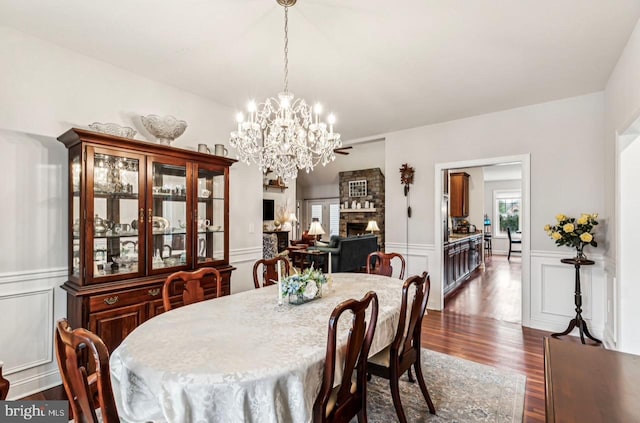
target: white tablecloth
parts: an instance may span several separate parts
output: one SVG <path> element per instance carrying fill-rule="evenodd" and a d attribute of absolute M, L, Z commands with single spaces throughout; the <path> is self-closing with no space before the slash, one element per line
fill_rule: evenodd
<path fill-rule="evenodd" d="M 112 354 L 110 361 L 114 390 L 120 415 L 125 421 L 209 422 L 311 422 L 313 404 L 320 387 L 325 355 L 329 316 L 334 307 L 343 300 L 351 298 L 360 299 L 369 290 L 375 291 L 379 299 L 378 325 L 370 354 L 374 354 L 389 344 L 395 334 L 400 307 L 402 281 L 381 276 L 362 274 L 333 274 L 333 289 L 320 299 L 302 305 L 277 307 L 277 285 L 248 291 L 179 308 L 150 319 L 132 332 Z M 346 329 L 351 323 L 349 316 L 341 320 L 344 330 L 339 333 L 339 345 L 346 343 Z"/>

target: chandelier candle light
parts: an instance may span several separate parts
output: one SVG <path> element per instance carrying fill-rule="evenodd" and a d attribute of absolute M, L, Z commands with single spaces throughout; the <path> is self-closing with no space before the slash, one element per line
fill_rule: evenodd
<path fill-rule="evenodd" d="M 249 101 L 247 120 L 241 112 L 236 118 L 238 124 L 237 131 L 231 132 L 230 145 L 237 149 L 237 158 L 248 164 L 253 161 L 263 172 L 272 171 L 286 182 L 297 177 L 298 169 L 305 169 L 307 173 L 320 163 L 324 166 L 335 159 L 334 149 L 342 146 L 339 134 L 333 131 L 335 117 L 331 113 L 327 119 L 327 123 L 320 121 L 323 106 L 316 104 L 313 108 L 302 99 L 294 97 L 293 93 L 288 90 L 288 8 L 294 5 L 297 0 L 275 0 L 284 8 L 285 14 L 284 37 L 284 91 L 278 94 L 278 98 L 268 98 L 264 103 L 258 104 L 254 101 Z"/>

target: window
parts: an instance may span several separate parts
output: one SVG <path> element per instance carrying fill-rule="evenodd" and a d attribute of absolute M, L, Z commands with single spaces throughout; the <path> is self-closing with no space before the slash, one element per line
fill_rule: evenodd
<path fill-rule="evenodd" d="M 330 220 L 330 235 L 339 235 L 340 210 L 340 204 L 329 204 Z"/>
<path fill-rule="evenodd" d="M 340 209 L 340 205 L 337 198 L 330 198 L 332 199 L 310 200 L 305 200 L 307 213 L 306 216 L 306 222 L 303 223 L 304 230 L 308 230 L 311 223 L 316 218 L 321 224 L 326 234 L 321 238 L 325 239 L 329 239 L 331 235 L 339 235 Z"/>
<path fill-rule="evenodd" d="M 323 205 L 321 204 L 314 204 L 312 205 L 311 206 L 311 222 L 315 219 L 322 223 L 323 222 L 322 213 Z"/>
<path fill-rule="evenodd" d="M 513 232 L 521 231 L 522 226 L 521 211 L 521 191 L 496 191 L 494 193 L 494 235 L 498 237 L 507 237 L 507 227 Z"/>

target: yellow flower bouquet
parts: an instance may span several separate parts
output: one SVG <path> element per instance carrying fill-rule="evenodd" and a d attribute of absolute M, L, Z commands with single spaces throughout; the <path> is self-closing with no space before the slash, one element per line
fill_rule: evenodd
<path fill-rule="evenodd" d="M 578 218 L 569 217 L 563 214 L 558 214 L 556 217 L 557 224 L 553 225 L 546 224 L 544 229 L 547 233 L 555 242 L 559 246 L 566 246 L 576 248 L 577 254 L 576 259 L 587 259 L 583 252 L 583 248 L 587 245 L 595 247 L 598 245 L 592 232 L 597 224 L 598 214 L 583 214 Z"/>

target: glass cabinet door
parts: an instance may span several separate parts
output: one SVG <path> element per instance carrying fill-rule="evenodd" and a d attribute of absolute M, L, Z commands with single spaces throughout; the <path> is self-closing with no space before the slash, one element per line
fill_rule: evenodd
<path fill-rule="evenodd" d="M 93 190 L 88 192 L 88 205 L 87 212 L 90 216 L 86 229 L 91 232 L 90 252 L 91 256 L 87 263 L 93 262 L 93 268 L 88 270 L 94 279 L 102 278 L 119 279 L 123 275 L 132 276 L 143 273 L 144 251 L 142 242 L 144 229 L 141 224 L 144 218 L 141 200 L 143 181 L 140 174 L 144 157 L 133 153 L 117 152 L 89 147 L 87 154 L 89 158 L 88 169 L 92 180 Z"/>
<path fill-rule="evenodd" d="M 189 243 L 192 238 L 188 236 L 191 226 L 191 222 L 188 218 L 189 210 L 188 206 L 191 193 L 187 189 L 187 162 L 168 158 L 151 158 L 149 165 L 151 186 L 148 198 L 152 199 L 148 207 L 148 226 L 150 233 L 148 244 L 148 250 L 151 257 L 150 264 L 152 272 L 159 273 L 166 272 L 168 268 L 186 267 L 189 261 L 190 255 Z"/>
<path fill-rule="evenodd" d="M 224 169 L 197 167 L 197 179 L 196 183 L 197 201 L 197 213 L 196 264 L 205 264 L 225 260 L 226 256 L 225 246 L 226 214 L 225 196 L 226 192 L 226 181 Z"/>
<path fill-rule="evenodd" d="M 70 158 L 70 177 L 71 195 L 70 218 L 72 223 L 70 264 L 71 272 L 71 278 L 78 280 L 81 276 L 81 238 L 83 234 L 81 222 L 83 219 L 81 212 L 81 188 L 82 174 L 81 147 L 76 147 L 71 151 Z"/>

